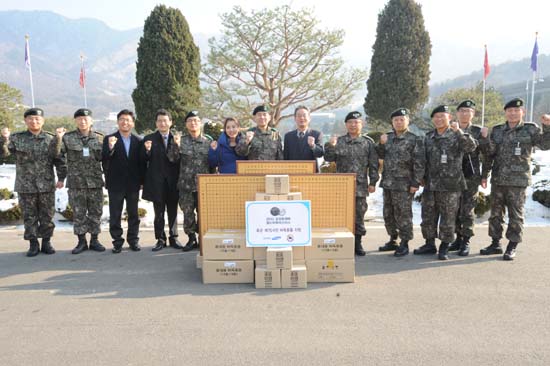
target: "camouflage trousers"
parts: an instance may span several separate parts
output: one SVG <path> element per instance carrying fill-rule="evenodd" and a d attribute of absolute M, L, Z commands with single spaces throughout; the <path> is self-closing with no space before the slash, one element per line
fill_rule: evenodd
<path fill-rule="evenodd" d="M 183 225 L 184 231 L 187 235 L 194 234 L 198 233 L 198 201 L 197 192 L 184 192 L 186 193 L 180 191 L 179 205 L 184 215 Z"/>
<path fill-rule="evenodd" d="M 459 201 L 459 207 L 456 219 L 456 233 L 463 237 L 470 237 L 474 236 L 474 221 L 475 217 L 474 210 L 476 205 L 478 194 L 478 187 L 477 182 L 473 182 L 467 181 L 468 188 L 462 192 Z"/>
<path fill-rule="evenodd" d="M 455 227 L 456 217 L 458 210 L 461 192 L 433 191 L 428 191 L 424 190 L 422 197 L 422 217 L 421 228 L 424 239 L 432 239 L 439 238 L 442 242 L 452 243 L 455 239 Z"/>
<path fill-rule="evenodd" d="M 52 237 L 55 226 L 53 222 L 53 218 L 55 210 L 55 192 L 42 192 L 40 193 L 19 193 L 18 198 L 22 212 L 24 221 L 24 239 L 28 240 L 40 238 L 48 238 Z"/>
<path fill-rule="evenodd" d="M 100 224 L 103 207 L 103 192 L 102 188 L 78 189 L 69 188 L 68 192 L 69 198 L 69 203 L 73 211 L 73 231 L 75 235 L 79 235 L 88 233 L 95 234 L 100 234 Z"/>
<path fill-rule="evenodd" d="M 360 197 L 356 196 L 355 205 L 355 235 L 359 235 L 364 236 L 366 233 L 366 229 L 364 223 L 364 217 L 368 209 L 367 198 L 365 197 Z"/>
<path fill-rule="evenodd" d="M 526 187 L 504 186 L 499 186 L 493 185 L 491 189 L 491 211 L 489 221 L 489 236 L 494 239 L 501 239 L 502 237 L 505 211 L 508 210 L 508 225 L 506 233 L 506 238 L 510 241 L 520 243 L 522 240 L 524 221 L 524 209 L 526 197 Z"/>
<path fill-rule="evenodd" d="M 404 191 L 384 189 L 383 194 L 383 212 L 385 227 L 389 236 L 397 238 L 399 236 L 402 240 L 406 240 L 408 241 L 413 239 L 413 226 L 412 201 L 414 194 Z"/>

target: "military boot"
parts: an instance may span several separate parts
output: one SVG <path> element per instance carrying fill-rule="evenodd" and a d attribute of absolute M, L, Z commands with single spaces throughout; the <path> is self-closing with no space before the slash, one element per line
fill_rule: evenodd
<path fill-rule="evenodd" d="M 449 246 L 448 251 L 450 252 L 455 251 L 459 251 L 461 247 L 463 239 L 464 238 L 459 235 L 458 234 L 454 242 Z"/>
<path fill-rule="evenodd" d="M 409 251 L 408 240 L 401 240 L 399 247 L 398 247 L 394 253 L 394 256 L 397 257 L 401 257 L 409 254 Z"/>
<path fill-rule="evenodd" d="M 45 254 L 53 254 L 56 252 L 52 245 L 51 244 L 50 238 L 44 238 L 43 237 L 42 242 L 41 252 Z"/>
<path fill-rule="evenodd" d="M 198 243 L 197 238 L 195 233 L 191 233 L 193 234 L 188 234 L 189 239 L 185 246 L 184 246 L 182 250 L 185 252 L 190 251 L 196 248 L 198 248 Z"/>
<path fill-rule="evenodd" d="M 88 250 L 88 245 L 86 239 L 86 235 L 84 234 L 79 234 L 78 237 L 78 242 L 76 246 L 72 251 L 72 254 L 79 254 L 83 252 L 84 251 Z"/>
<path fill-rule="evenodd" d="M 459 256 L 468 256 L 470 251 L 470 237 L 463 237 L 462 240 L 459 252 L 458 253 Z"/>
<path fill-rule="evenodd" d="M 361 243 L 362 239 L 362 236 L 360 235 L 355 235 L 355 255 L 360 256 L 365 256 L 366 254 L 366 253 L 363 248 Z"/>
<path fill-rule="evenodd" d="M 420 247 L 416 249 L 414 249 L 413 254 L 417 255 L 430 254 L 435 254 L 437 253 L 437 249 L 435 245 L 435 239 L 426 239 L 425 244 Z"/>
<path fill-rule="evenodd" d="M 38 255 L 40 250 L 40 245 L 38 240 L 36 239 L 32 239 L 30 240 L 29 241 L 29 249 L 26 254 L 27 257 L 33 257 Z"/>
<path fill-rule="evenodd" d="M 514 260 L 514 258 L 516 254 L 516 249 L 518 244 L 519 243 L 510 241 L 507 246 L 506 250 L 503 256 L 503 260 L 508 261 Z"/>
<path fill-rule="evenodd" d="M 448 253 L 449 243 L 445 242 L 441 242 L 440 247 L 439 245 L 438 259 L 441 260 L 448 260 L 449 258 Z"/>
<path fill-rule="evenodd" d="M 91 234 L 91 238 L 89 246 L 89 249 L 94 251 L 101 252 L 105 251 L 105 247 L 99 242 L 98 238 L 98 234 Z"/>
<path fill-rule="evenodd" d="M 491 243 L 488 247 L 480 249 L 480 255 L 486 255 L 503 254 L 503 250 L 501 246 L 500 241 L 499 239 L 493 238 Z"/>
<path fill-rule="evenodd" d="M 384 244 L 384 245 L 379 247 L 378 250 L 382 252 L 387 251 L 394 251 L 398 249 L 398 245 L 396 241 L 397 240 L 397 236 L 391 236 L 389 241 Z"/>

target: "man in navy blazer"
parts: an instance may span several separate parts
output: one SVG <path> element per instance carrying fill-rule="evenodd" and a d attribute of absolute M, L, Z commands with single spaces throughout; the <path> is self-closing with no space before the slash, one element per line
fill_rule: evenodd
<path fill-rule="evenodd" d="M 141 248 L 139 244 L 139 223 L 138 209 L 139 191 L 143 182 L 142 175 L 142 168 L 140 164 L 139 153 L 141 143 L 140 138 L 132 133 L 135 123 L 134 112 L 124 109 L 118 113 L 117 118 L 118 132 L 104 137 L 102 154 L 103 160 L 103 170 L 105 175 L 106 185 L 109 195 L 109 210 L 110 214 L 109 229 L 113 243 L 113 253 L 120 253 L 124 242 L 123 236 L 123 230 L 121 226 L 122 211 L 125 200 L 128 219 L 128 226 L 126 239 L 132 251 L 139 251 Z"/>
<path fill-rule="evenodd" d="M 167 244 L 167 239 L 165 231 L 165 211 L 168 217 L 169 243 L 170 247 L 181 250 L 183 248 L 178 240 L 177 217 L 177 212 L 179 196 L 177 185 L 179 174 L 179 163 L 173 163 L 168 160 L 167 153 L 167 149 L 173 143 L 173 136 L 170 130 L 172 123 L 172 118 L 170 112 L 164 109 L 159 109 L 156 114 L 156 122 L 157 131 L 144 137 L 143 143 L 140 153 L 140 157 L 145 166 L 144 183 L 142 195 L 143 199 L 153 202 L 155 216 L 154 217 L 154 225 L 155 237 L 157 241 L 152 250 L 157 251 L 162 250 Z"/>
<path fill-rule="evenodd" d="M 285 160 L 315 160 L 324 155 L 323 142 L 323 136 L 321 132 L 309 128 L 310 121 L 311 121 L 309 108 L 305 106 L 298 106 L 294 112 L 294 117 L 296 125 L 296 129 L 285 134 L 284 139 L 284 150 L 283 154 Z M 316 171 L 318 171 L 317 162 L 316 164 Z"/>

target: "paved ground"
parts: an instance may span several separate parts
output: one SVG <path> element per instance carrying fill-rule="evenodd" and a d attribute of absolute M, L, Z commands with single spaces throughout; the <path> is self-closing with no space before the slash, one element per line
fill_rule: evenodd
<path fill-rule="evenodd" d="M 374 250 L 386 238 L 382 228 L 370 228 L 367 240 L 368 255 L 356 263 L 356 284 L 310 284 L 306 290 L 257 290 L 251 285 L 203 285 L 194 261 L 196 252 L 185 253 L 167 249 L 155 254 L 150 251 L 153 241 L 153 232 L 142 233 L 143 250 L 138 253 L 125 251 L 119 255 L 89 252 L 76 256 L 69 254 L 75 240 L 69 232 L 58 232 L 54 242 L 59 254 L 27 259 L 23 253 L 26 249 L 20 232 L 0 229 L 0 365 L 380 365 L 550 365 L 550 264 L 550 228 L 528 228 L 516 262 L 504 262 L 498 257 L 482 257 L 478 255 L 441 262 L 432 257 L 409 256 L 400 260 Z M 486 228 L 480 228 L 473 242 L 474 253 L 487 244 Z M 107 235 L 102 234 L 103 243 L 108 243 Z"/>

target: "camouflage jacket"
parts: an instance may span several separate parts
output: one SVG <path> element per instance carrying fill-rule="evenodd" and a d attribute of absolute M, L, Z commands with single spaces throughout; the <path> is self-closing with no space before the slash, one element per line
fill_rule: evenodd
<path fill-rule="evenodd" d="M 254 133 L 254 137 L 249 144 L 246 143 L 246 139 L 241 139 L 235 149 L 237 155 L 248 157 L 248 160 L 284 160 L 281 137 L 278 131 L 273 128 L 268 128 L 265 133 L 261 131 L 256 126 L 247 130 Z"/>
<path fill-rule="evenodd" d="M 169 161 L 173 163 L 180 162 L 180 169 L 178 181 L 178 190 L 182 193 L 197 192 L 197 174 L 206 174 L 210 173 L 210 168 L 208 162 L 208 152 L 212 138 L 208 136 L 202 135 L 195 139 L 189 135 L 182 135 L 179 148 L 175 143 L 168 146 L 167 155 Z"/>
<path fill-rule="evenodd" d="M 459 130 L 455 132 L 449 127 L 443 134 L 439 135 L 435 129 L 426 134 L 425 141 L 426 162 L 425 183 L 426 190 L 435 191 L 443 191 L 458 192 L 466 189 L 466 183 L 462 169 L 462 164 L 464 153 L 473 152 L 477 146 L 477 142 L 468 134 L 466 134 Z"/>
<path fill-rule="evenodd" d="M 542 131 L 536 124 L 527 122 L 521 122 L 514 128 L 510 128 L 507 122 L 506 123 L 494 126 L 489 137 L 480 139 L 480 147 L 485 157 L 483 167 L 482 177 L 486 180 L 491 173 L 491 183 L 495 185 L 526 187 L 531 184 L 531 175 L 530 166 L 532 150 L 536 146 L 543 150 L 550 150 L 550 127 L 544 125 Z"/>
<path fill-rule="evenodd" d="M 474 185 L 479 186 L 481 179 L 481 163 L 482 159 L 481 150 L 479 146 L 473 151 L 474 152 L 466 153 L 465 152 L 462 163 L 462 168 L 463 172 L 466 182 L 469 187 Z M 481 127 L 479 126 L 470 124 L 467 129 L 463 129 L 464 133 L 468 133 L 478 143 L 481 136 Z"/>
<path fill-rule="evenodd" d="M 21 193 L 55 192 L 55 181 L 54 168 L 55 165 L 58 181 L 63 181 L 67 174 L 67 167 L 64 160 L 58 153 L 56 149 L 56 137 L 49 133 L 43 131 L 36 135 L 28 131 L 11 134 L 8 143 L 4 138 L 0 137 L 0 155 L 7 156 L 14 154 L 16 159 L 16 177 L 14 191 Z"/>
<path fill-rule="evenodd" d="M 337 173 L 356 173 L 356 197 L 364 197 L 368 196 L 368 185 L 375 186 L 379 178 L 378 169 L 378 158 L 374 141 L 366 135 L 362 135 L 354 139 L 348 134 L 338 137 L 337 142 L 335 146 L 330 145 L 330 143 L 325 143 L 325 151 L 324 160 L 331 162 L 336 162 Z"/>
<path fill-rule="evenodd" d="M 91 130 L 88 136 L 83 136 L 78 129 L 65 134 L 60 145 L 61 154 L 66 157 L 68 168 L 67 182 L 66 186 L 70 189 L 98 188 L 103 187 L 103 179 L 101 163 L 102 159 L 102 151 L 103 135 Z"/>
<path fill-rule="evenodd" d="M 409 191 L 410 187 L 419 187 L 425 171 L 425 156 L 423 138 L 416 135 L 408 130 L 399 136 L 393 131 L 387 133 L 388 139 L 386 143 L 377 145 L 378 158 L 384 160 L 382 176 L 380 186 L 385 189 L 401 191 Z"/>

